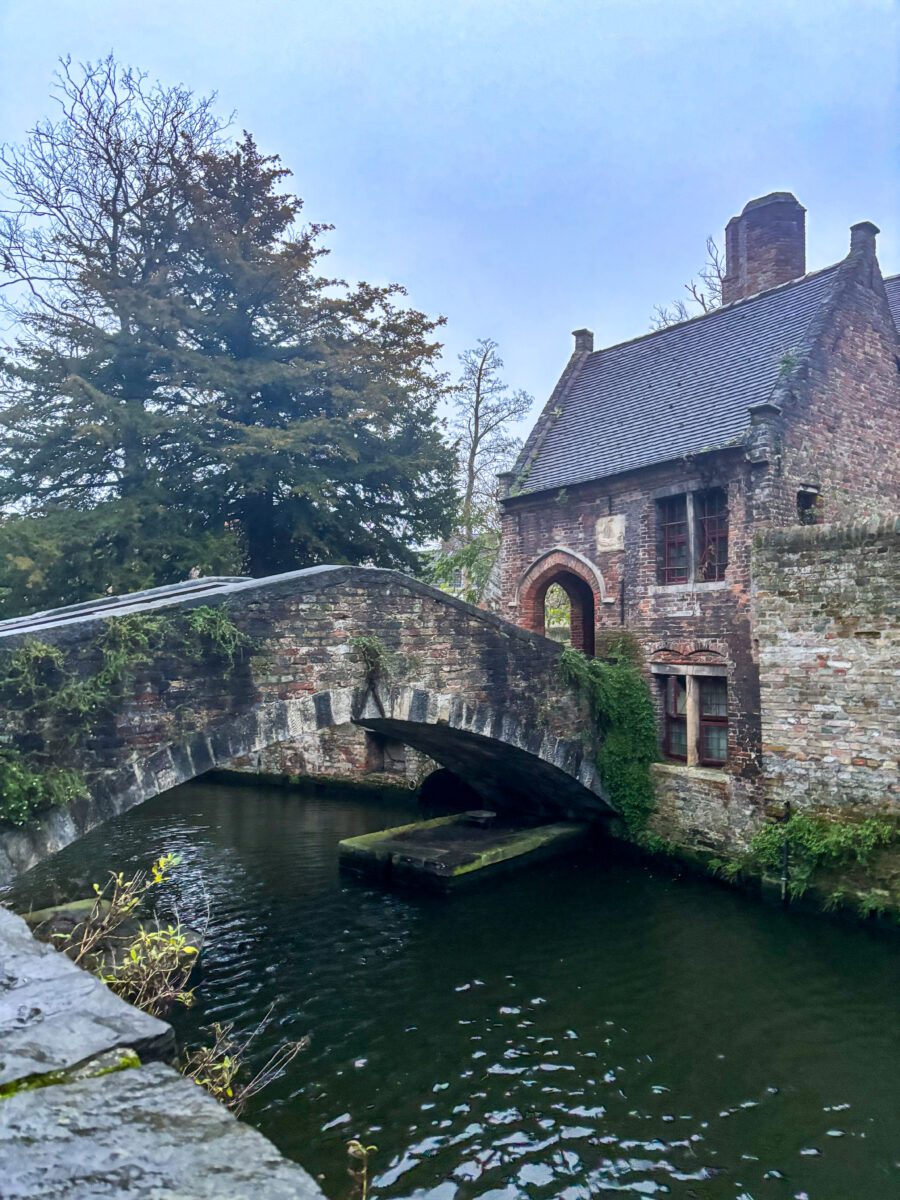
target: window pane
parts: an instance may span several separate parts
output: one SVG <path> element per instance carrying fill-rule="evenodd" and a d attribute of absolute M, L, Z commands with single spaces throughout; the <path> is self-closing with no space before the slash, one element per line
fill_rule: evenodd
<path fill-rule="evenodd" d="M 659 544 L 658 578 L 661 583 L 687 582 L 689 575 L 689 557 L 686 497 L 682 495 L 658 501 Z"/>
<path fill-rule="evenodd" d="M 684 721 L 670 718 L 668 729 L 668 741 L 669 753 L 674 756 L 687 758 L 687 747 L 686 726 Z"/>
<path fill-rule="evenodd" d="M 727 726 L 721 725 L 707 725 L 701 727 L 701 758 L 707 761 L 724 762 L 727 757 Z"/>
<path fill-rule="evenodd" d="M 667 712 L 671 715 L 678 715 L 683 716 L 686 712 L 686 682 L 684 676 L 669 676 L 667 691 Z"/>
<path fill-rule="evenodd" d="M 694 509 L 696 526 L 697 560 L 696 576 L 699 580 L 712 581 L 724 579 L 727 556 L 728 528 L 727 495 L 723 489 L 714 489 L 694 495 Z"/>
<path fill-rule="evenodd" d="M 705 717 L 727 717 L 727 688 L 725 679 L 700 679 L 700 693 L 701 715 Z"/>

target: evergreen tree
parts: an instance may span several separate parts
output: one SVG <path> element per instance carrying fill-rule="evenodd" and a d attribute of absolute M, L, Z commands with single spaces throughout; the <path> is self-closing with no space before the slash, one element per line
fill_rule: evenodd
<path fill-rule="evenodd" d="M 231 151 L 206 154 L 191 200 L 191 219 L 173 288 L 176 321 L 182 331 L 175 375 L 184 382 L 182 403 L 196 406 L 195 428 L 204 434 L 204 468 L 219 495 L 221 516 L 242 530 L 253 575 L 326 561 L 369 562 L 415 568 L 417 544 L 445 531 L 454 501 L 454 457 L 443 440 L 436 409 L 444 383 L 433 367 L 441 346 L 431 339 L 438 323 L 394 303 L 403 289 L 362 284 L 352 288 L 320 274 L 322 225 L 298 229 L 301 200 L 278 189 L 288 173 L 275 157 L 262 156 L 247 134 Z"/>
<path fill-rule="evenodd" d="M 18 338 L 0 363 L 0 502 L 10 511 L 48 517 L 31 540 L 44 562 L 52 547 L 85 540 L 102 559 L 114 512 L 123 521 L 118 549 L 105 571 L 115 589 L 123 578 L 147 584 L 186 576 L 192 568 L 227 569 L 241 544 L 254 575 L 334 560 L 414 566 L 416 544 L 444 533 L 454 500 L 453 455 L 443 442 L 436 408 L 444 383 L 435 369 L 437 323 L 396 303 L 402 289 L 346 285 L 318 274 L 323 227 L 297 228 L 301 200 L 278 190 L 287 172 L 257 150 L 250 136 L 228 149 L 209 102 L 184 89 L 155 86 L 109 59 L 76 71 L 65 61 L 57 88 L 63 116 L 37 125 L 22 148 L 0 155 L 0 179 L 17 208 L 0 222 L 0 262 Z M 0 539 L 0 586 L 23 586 Z M 95 589 L 102 572 L 84 571 L 86 595 Z M 48 562 L 27 578 L 54 578 Z"/>

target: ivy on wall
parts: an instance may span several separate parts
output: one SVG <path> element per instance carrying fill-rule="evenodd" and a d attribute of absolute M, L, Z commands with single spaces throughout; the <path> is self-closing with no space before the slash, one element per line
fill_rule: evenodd
<path fill-rule="evenodd" d="M 76 659 L 83 647 L 69 655 L 59 646 L 31 638 L 0 657 L 0 706 L 7 715 L 0 752 L 0 822 L 22 827 L 48 807 L 70 804 L 89 793 L 83 773 L 62 763 L 69 757 L 83 734 L 111 716 L 133 674 L 164 653 L 192 663 L 215 661 L 229 671 L 249 641 L 223 607 L 199 606 L 175 615 L 138 613 L 109 618 L 89 649 L 94 661 L 92 670 L 78 670 Z"/>
<path fill-rule="evenodd" d="M 599 776 L 610 802 L 619 813 L 631 838 L 640 841 L 655 804 L 650 765 L 658 756 L 656 722 L 650 693 L 638 667 L 639 655 L 636 645 L 624 634 L 602 649 L 607 658 L 588 658 L 579 650 L 567 647 L 560 656 L 560 670 L 564 681 L 573 686 L 588 704 L 600 744 L 596 759 Z"/>

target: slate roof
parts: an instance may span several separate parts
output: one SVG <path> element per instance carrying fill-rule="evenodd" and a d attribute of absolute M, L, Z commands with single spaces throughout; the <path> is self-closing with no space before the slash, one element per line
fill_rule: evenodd
<path fill-rule="evenodd" d="M 540 423 L 525 446 L 516 468 L 517 475 L 535 452 L 534 462 L 517 489 L 522 492 L 535 492 L 598 479 L 707 450 L 741 443 L 749 428 L 748 406 L 767 400 L 777 380 L 784 354 L 801 349 L 811 322 L 831 296 L 839 271 L 839 264 L 675 326 L 590 354 L 559 404 L 560 410 L 541 438 Z M 900 307 L 900 276 L 895 296 Z"/>
<path fill-rule="evenodd" d="M 900 275 L 884 279 L 889 303 L 895 324 L 900 332 Z"/>

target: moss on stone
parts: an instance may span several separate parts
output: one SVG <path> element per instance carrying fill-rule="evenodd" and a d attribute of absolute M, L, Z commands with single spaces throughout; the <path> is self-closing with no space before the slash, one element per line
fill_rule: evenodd
<path fill-rule="evenodd" d="M 131 1048 L 123 1048 L 107 1052 L 82 1064 L 65 1070 L 31 1074 L 21 1079 L 12 1081 L 0 1086 L 0 1101 L 22 1093 L 53 1086 L 62 1086 L 83 1080 L 98 1078 L 122 1071 L 141 1067 L 140 1057 Z"/>

